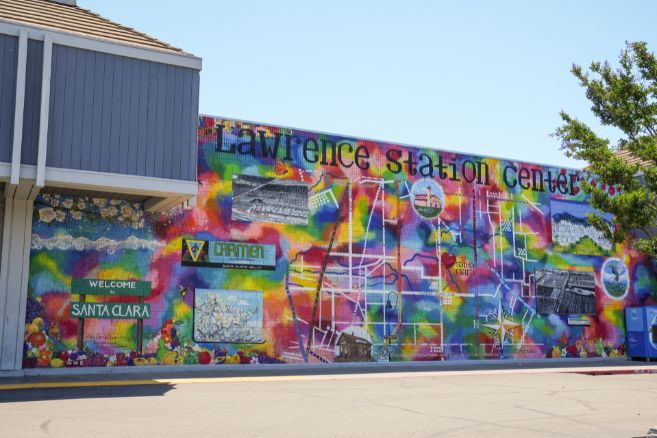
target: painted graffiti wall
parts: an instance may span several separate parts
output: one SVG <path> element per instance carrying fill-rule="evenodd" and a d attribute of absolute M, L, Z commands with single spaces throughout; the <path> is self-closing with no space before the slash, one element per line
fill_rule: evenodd
<path fill-rule="evenodd" d="M 122 200 L 79 197 L 51 193 L 40 195 L 35 204 L 26 321 L 24 367 L 103 366 L 170 364 L 272 363 L 624 356 L 624 306 L 657 303 L 657 265 L 646 256 L 608 241 L 587 222 L 588 205 L 579 181 L 595 177 L 574 170 L 391 144 L 203 116 L 199 122 L 198 198 L 196 207 L 146 215 L 141 204 Z"/>

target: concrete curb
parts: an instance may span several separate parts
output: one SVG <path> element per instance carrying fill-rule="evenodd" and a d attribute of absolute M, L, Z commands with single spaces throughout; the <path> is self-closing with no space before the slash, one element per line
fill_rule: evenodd
<path fill-rule="evenodd" d="M 88 388 L 126 386 L 162 385 L 173 386 L 181 384 L 215 384 L 256 382 L 334 380 L 356 380 L 425 377 L 475 376 L 510 374 L 583 374 L 592 376 L 607 375 L 648 374 L 657 374 L 657 365 L 649 366 L 609 366 L 589 367 L 573 366 L 546 368 L 448 369 L 437 368 L 424 370 L 418 369 L 375 373 L 366 371 L 341 373 L 296 373 L 277 375 L 258 373 L 250 375 L 203 375 L 195 373 L 166 377 L 147 373 L 115 375 L 111 380 L 109 375 L 94 375 L 82 380 L 80 375 L 69 378 L 50 377 L 45 380 L 41 379 L 33 380 L 23 378 L 12 381 L 0 382 L 0 392 L 16 390 L 78 388 Z"/>
<path fill-rule="evenodd" d="M 472 368 L 476 367 L 491 368 L 502 367 L 521 368 L 527 366 L 545 365 L 549 367 L 580 366 L 607 364 L 611 366 L 623 364 L 633 364 L 626 358 L 558 358 L 554 359 L 462 360 L 434 361 L 400 362 L 359 362 L 318 364 L 268 364 L 248 365 L 232 364 L 210 365 L 171 365 L 73 368 L 36 368 L 13 371 L 0 371 L 0 378 L 43 376 L 67 376 L 172 373 L 194 374 L 200 372 L 215 372 L 222 373 L 227 372 L 284 371 L 315 370 L 321 372 L 332 370 L 367 369 L 382 372 L 389 372 L 390 368 L 414 370 L 432 368 L 436 369 L 457 367 Z"/>

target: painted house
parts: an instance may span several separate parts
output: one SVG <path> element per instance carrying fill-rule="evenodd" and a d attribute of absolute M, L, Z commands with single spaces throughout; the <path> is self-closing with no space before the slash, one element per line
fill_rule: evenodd
<path fill-rule="evenodd" d="M 2 369 L 152 365 L 299 363 L 580 357 L 616 357 L 625 356 L 624 307 L 657 303 L 657 263 L 627 246 L 602 242 L 585 218 L 590 209 L 580 183 L 588 176 L 575 169 L 440 150 L 438 145 L 420 147 L 198 114 L 199 59 L 167 44 L 101 18 L 70 3 L 41 0 L 5 0 L 0 3 L 0 55 L 3 67 L 0 130 L 0 171 L 4 170 L 5 207 L 0 282 Z"/>
<path fill-rule="evenodd" d="M 438 196 L 432 194 L 432 188 L 427 186 L 425 194 L 419 194 L 415 195 L 415 202 L 416 206 L 427 207 L 441 209 L 442 207 L 440 199 Z"/>

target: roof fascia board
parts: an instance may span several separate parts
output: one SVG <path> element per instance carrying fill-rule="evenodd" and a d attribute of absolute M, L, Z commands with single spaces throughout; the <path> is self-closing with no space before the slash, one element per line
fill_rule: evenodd
<path fill-rule="evenodd" d="M 21 29 L 28 29 L 28 38 L 36 40 L 44 40 L 45 35 L 51 35 L 54 44 L 62 45 L 71 47 L 153 62 L 171 65 L 198 70 L 202 70 L 202 59 L 197 57 L 166 52 L 154 48 L 150 49 L 144 48 L 134 45 L 106 41 L 96 37 L 79 35 L 32 26 L 26 24 L 0 20 L 0 33 L 13 36 L 19 36 Z"/>
<path fill-rule="evenodd" d="M 88 190 L 161 197 L 190 199 L 197 195 L 198 185 L 196 181 L 173 180 L 164 178 L 150 177 L 134 175 L 119 174 L 71 169 L 47 167 L 45 173 L 45 186 L 52 187 L 73 188 L 83 190 Z M 21 181 L 27 182 L 36 181 L 37 173 L 37 167 L 33 165 L 21 165 Z M 0 182 L 9 180 L 11 173 L 11 163 L 0 162 Z"/>

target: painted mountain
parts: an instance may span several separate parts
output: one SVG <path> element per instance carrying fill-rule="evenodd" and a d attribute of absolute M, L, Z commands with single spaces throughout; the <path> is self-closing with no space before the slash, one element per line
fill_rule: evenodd
<path fill-rule="evenodd" d="M 553 250 L 557 252 L 599 256 L 608 256 L 613 254 L 614 250 L 613 243 L 606 239 L 603 234 L 589 223 L 586 216 L 590 212 L 596 211 L 586 203 L 561 201 L 552 199 L 550 204 L 551 212 Z M 603 215 L 604 219 L 611 223 L 611 215 Z"/>

